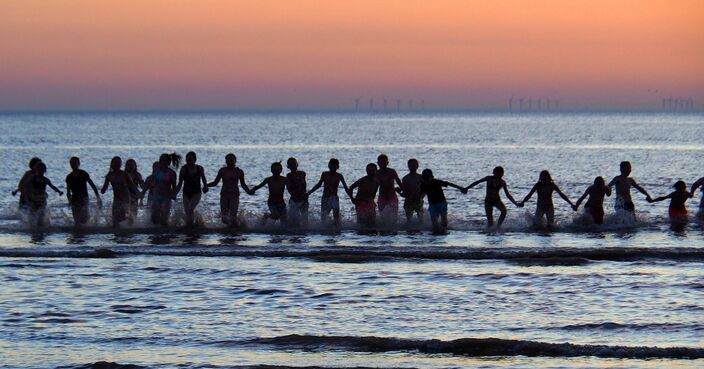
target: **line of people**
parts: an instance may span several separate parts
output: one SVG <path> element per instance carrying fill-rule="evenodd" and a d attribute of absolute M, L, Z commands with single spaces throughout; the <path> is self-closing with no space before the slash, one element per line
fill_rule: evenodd
<path fill-rule="evenodd" d="M 677 181 L 674 186 L 675 190 L 667 195 L 654 198 L 631 177 L 631 164 L 625 161 L 620 164 L 620 174 L 607 183 L 599 176 L 574 204 L 554 182 L 547 170 L 540 172 L 539 178 L 528 194 L 520 202 L 515 200 L 508 188 L 502 167 L 495 167 L 492 174 L 463 187 L 453 183 L 435 178 L 431 169 L 425 169 L 418 175 L 419 163 L 416 159 L 407 160 L 409 173 L 402 178 L 390 167 L 387 155 L 379 155 L 376 163 L 366 165 L 366 175 L 348 186 L 343 175 L 339 173 L 339 161 L 333 158 L 314 186 L 307 190 L 306 173 L 298 169 L 298 161 L 290 157 L 286 163 L 289 172 L 284 177 L 281 161 L 271 164 L 271 175 L 257 185 L 250 188 L 245 181 L 245 174 L 237 165 L 237 157 L 232 153 L 225 155 L 225 166 L 220 169 L 212 182 L 207 182 L 204 168 L 198 164 L 195 152 L 188 152 L 185 163 L 181 168 L 181 156 L 175 153 L 161 155 L 158 161 L 153 163 L 151 175 L 143 179 L 133 159 L 127 160 L 123 171 L 121 157 L 113 157 L 100 193 L 88 173 L 80 169 L 80 160 L 77 156 L 70 159 L 71 172 L 66 176 L 66 192 L 76 226 L 85 224 L 90 220 L 88 186 L 94 191 L 98 206 L 102 207 L 100 194 L 105 194 L 110 186 L 113 192 L 112 221 L 115 226 L 123 222 L 132 223 L 145 196 L 153 224 L 165 226 L 169 223 L 172 203 L 181 191 L 187 227 L 195 224 L 195 210 L 201 199 L 201 194 L 222 183 L 220 194 L 220 213 L 223 224 L 238 227 L 240 187 L 251 196 L 266 185 L 268 192 L 268 212 L 261 222 L 274 221 L 292 227 L 306 227 L 308 223 L 308 197 L 322 187 L 323 191 L 320 207 L 322 224 L 328 224 L 332 213 L 332 225 L 340 226 L 340 201 L 338 193 L 340 184 L 355 207 L 358 224 L 369 227 L 377 225 L 377 214 L 385 218 L 385 222 L 395 223 L 399 210 L 399 195 L 404 199 L 403 209 L 409 224 L 415 216 L 422 223 L 424 199 L 429 203 L 427 208 L 434 231 L 446 231 L 448 207 L 444 192 L 444 187 L 452 187 L 466 194 L 471 189 L 485 182 L 486 191 L 484 204 L 488 227 L 501 226 L 507 216 L 507 209 L 501 198 L 501 190 L 516 207 L 523 207 L 536 193 L 537 199 L 534 221 L 551 227 L 555 222 L 553 198 L 555 192 L 576 211 L 585 200 L 584 210 L 591 222 L 602 225 L 604 221 L 604 199 L 615 188 L 616 196 L 615 209 L 635 215 L 635 207 L 631 197 L 631 187 L 645 195 L 648 202 L 670 200 L 669 215 L 673 221 L 681 222 L 687 219 L 686 202 L 699 187 L 704 187 L 704 177 L 696 181 L 688 192 L 685 181 Z M 30 159 L 29 169 L 22 177 L 13 195 L 20 193 L 20 209 L 28 212 L 30 220 L 40 226 L 46 222 L 47 186 L 62 196 L 63 194 L 45 175 L 47 166 L 37 157 Z M 499 211 L 498 221 L 494 220 L 494 208 Z M 288 204 L 284 198 L 285 192 L 289 194 Z M 700 207 L 704 210 L 704 196 Z"/>

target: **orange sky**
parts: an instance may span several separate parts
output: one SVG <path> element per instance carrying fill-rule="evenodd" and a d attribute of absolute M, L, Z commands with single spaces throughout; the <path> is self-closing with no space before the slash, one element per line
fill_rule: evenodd
<path fill-rule="evenodd" d="M 354 96 L 425 99 L 432 108 L 501 106 L 510 95 L 559 97 L 564 105 L 579 107 L 658 107 L 661 96 L 681 96 L 704 100 L 704 0 L 666 0 L 472 1 L 468 0 L 398 1 L 265 0 L 247 1 L 187 0 L 23 0 L 0 2 L 0 109 L 199 109 L 328 108 L 351 107 Z"/>

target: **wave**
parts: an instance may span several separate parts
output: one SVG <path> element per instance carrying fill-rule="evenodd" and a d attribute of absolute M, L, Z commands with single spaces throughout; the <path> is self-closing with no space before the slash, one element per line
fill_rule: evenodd
<path fill-rule="evenodd" d="M 588 356 L 607 358 L 647 359 L 652 358 L 675 359 L 704 359 L 704 348 L 676 347 L 620 346 L 598 345 L 583 345 L 567 343 L 550 343 L 522 340 L 512 340 L 493 338 L 463 338 L 449 341 L 435 340 L 421 340 L 381 337 L 288 335 L 272 338 L 259 338 L 246 341 L 221 341 L 216 344 L 226 346 L 234 345 L 257 346 L 268 346 L 286 350 L 327 351 L 333 350 L 376 353 L 405 351 L 427 354 L 447 354 L 476 357 L 481 356 L 575 357 Z"/>
<path fill-rule="evenodd" d="M 223 247 L 201 246 L 192 247 L 176 246 L 135 245 L 110 248 L 82 248 L 66 249 L 28 248 L 0 249 L 0 257 L 13 258 L 109 258 L 139 256 L 204 257 L 246 257 L 269 258 L 303 258 L 319 262 L 348 263 L 388 262 L 397 261 L 421 261 L 486 260 L 500 260 L 525 266 L 575 266 L 602 261 L 627 262 L 646 260 L 656 260 L 698 262 L 704 262 L 704 248 L 681 247 L 675 248 L 644 248 L 640 247 L 608 248 L 556 248 L 542 249 L 512 248 L 434 247 L 350 247 L 346 246 L 334 247 L 263 247 L 245 246 Z M 16 268 L 21 266 L 15 263 L 9 263 L 10 267 Z"/>

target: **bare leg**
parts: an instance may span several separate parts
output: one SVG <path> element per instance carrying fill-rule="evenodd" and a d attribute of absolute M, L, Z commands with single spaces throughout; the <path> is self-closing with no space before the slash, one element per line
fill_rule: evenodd
<path fill-rule="evenodd" d="M 493 209 L 493 205 L 489 203 L 485 202 L 485 210 L 488 226 L 491 227 L 494 225 Z M 502 219 L 500 219 L 501 223 Z"/>
<path fill-rule="evenodd" d="M 507 211 L 505 206 L 502 201 L 498 201 L 496 204 L 496 206 L 500 211 L 501 212 L 500 216 L 498 220 L 498 226 L 500 227 L 503 223 L 506 217 L 507 213 Z"/>
<path fill-rule="evenodd" d="M 446 231 L 448 224 L 448 222 L 447 213 L 443 213 L 442 215 L 441 213 L 441 225 L 444 231 L 445 229 Z"/>
<path fill-rule="evenodd" d="M 554 224 L 554 210 L 555 209 L 551 208 L 546 211 L 547 226 L 551 228 Z"/>

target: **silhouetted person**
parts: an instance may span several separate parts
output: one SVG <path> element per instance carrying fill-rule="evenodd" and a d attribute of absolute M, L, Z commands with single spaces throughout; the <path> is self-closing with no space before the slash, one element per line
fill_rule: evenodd
<path fill-rule="evenodd" d="M 177 174 L 171 167 L 177 168 L 180 166 L 181 156 L 175 153 L 170 154 L 164 153 L 159 157 L 159 165 L 153 177 L 151 185 L 153 191 L 151 207 L 151 220 L 154 225 L 168 226 L 172 201 L 176 199 Z"/>
<path fill-rule="evenodd" d="M 589 197 L 584 207 L 586 212 L 595 224 L 604 224 L 604 214 L 605 214 L 603 205 L 605 196 L 611 196 L 611 189 L 606 185 L 603 177 L 600 176 L 595 178 L 593 185 L 589 186 L 582 196 L 577 201 L 573 207 L 576 212 L 580 205 L 585 198 Z"/>
<path fill-rule="evenodd" d="M 502 178 L 504 174 L 504 169 L 499 166 L 494 168 L 493 175 L 485 177 L 470 184 L 466 189 L 468 190 L 483 182 L 486 182 L 486 194 L 484 203 L 488 226 L 491 227 L 494 225 L 493 209 L 496 208 L 500 210 L 500 216 L 498 220 L 498 228 L 502 225 L 505 219 L 507 212 L 506 208 L 500 197 L 500 190 L 503 189 L 508 199 L 515 205 L 519 207 L 523 207 L 518 203 L 517 203 L 509 192 L 507 184 Z"/>
<path fill-rule="evenodd" d="M 294 226 L 301 226 L 306 227 L 308 223 L 308 214 L 309 206 L 307 192 L 306 173 L 298 170 L 298 163 L 296 159 L 292 157 L 287 160 L 287 167 L 290 171 L 286 176 L 287 181 L 286 186 L 289 193 L 288 222 Z"/>
<path fill-rule="evenodd" d="M 128 159 L 125 163 L 125 167 L 124 171 L 129 177 L 132 181 L 136 188 L 140 190 L 144 188 L 144 180 L 140 172 L 139 173 L 136 161 L 133 159 Z M 129 212 L 128 220 L 132 221 L 137 218 L 138 213 L 139 201 L 141 197 L 131 196 L 128 210 Z"/>
<path fill-rule="evenodd" d="M 138 191 L 130 177 L 121 169 L 122 165 L 122 159 L 117 156 L 112 158 L 110 165 L 110 172 L 105 176 L 105 180 L 100 192 L 104 195 L 107 190 L 109 185 L 112 186 L 113 195 L 112 214 L 112 218 L 113 226 L 117 226 L 123 221 L 127 219 L 129 213 L 128 209 L 131 196 L 139 196 Z"/>
<path fill-rule="evenodd" d="M 649 198 L 647 202 L 657 202 L 667 200 L 665 199 L 670 199 L 670 203 L 668 213 L 672 222 L 686 222 L 688 219 L 688 212 L 686 206 L 686 201 L 694 196 L 689 191 L 688 193 L 686 184 L 684 181 L 680 180 L 674 184 L 675 191 L 665 196 L 661 196 L 653 199 Z"/>
<path fill-rule="evenodd" d="M 444 194 L 443 187 L 453 187 L 465 194 L 467 193 L 467 189 L 446 181 L 435 179 L 431 170 L 429 169 L 424 169 L 422 173 L 422 182 L 420 186 L 421 192 L 427 196 L 428 202 L 428 210 L 431 220 L 434 233 L 435 232 L 445 232 L 448 226 L 447 211 L 448 208 L 446 199 Z"/>
<path fill-rule="evenodd" d="M 333 158 L 329 160 L 328 167 L 329 170 L 322 173 L 319 181 L 310 189 L 306 195 L 306 197 L 313 193 L 322 186 L 323 188 L 323 194 L 321 198 L 321 224 L 327 224 L 329 215 L 332 210 L 333 215 L 334 225 L 340 226 L 340 210 L 338 192 L 339 184 L 342 184 L 345 191 L 348 195 L 350 191 L 344 179 L 343 175 L 337 172 L 339 168 L 339 163 L 338 159 Z"/>
<path fill-rule="evenodd" d="M 90 177 L 89 174 L 80 168 L 80 159 L 74 156 L 70 159 L 69 163 L 72 170 L 66 177 L 67 195 L 68 201 L 71 208 L 73 219 L 76 226 L 84 225 L 88 222 L 90 217 L 89 210 L 89 198 L 87 186 L 90 185 L 96 197 L 97 206 L 102 208 L 102 202 L 96 186 Z"/>
<path fill-rule="evenodd" d="M 351 195 L 356 188 L 357 190 L 356 196 L 353 197 L 353 202 L 355 206 L 357 221 L 358 224 L 369 227 L 375 226 L 376 222 L 376 207 L 375 200 L 376 194 L 379 188 L 379 184 L 376 177 L 377 167 L 375 164 L 371 163 L 366 166 L 366 173 L 368 174 L 355 182 L 349 187 Z"/>
<path fill-rule="evenodd" d="M 281 175 L 283 168 L 280 162 L 271 164 L 271 169 L 272 176 L 266 178 L 258 185 L 252 188 L 250 194 L 254 194 L 259 189 L 266 185 L 269 191 L 267 203 L 269 211 L 263 218 L 262 223 L 266 224 L 267 219 L 271 219 L 274 221 L 280 221 L 281 226 L 287 224 L 287 208 L 284 199 L 284 193 L 287 186 L 287 179 Z"/>
<path fill-rule="evenodd" d="M 28 195 L 30 219 L 38 226 L 43 226 L 46 218 L 47 196 L 46 187 L 49 187 L 61 196 L 63 192 L 56 188 L 49 179 L 45 177 L 46 169 L 46 165 L 42 162 L 36 163 L 34 172 L 29 180 L 29 185 L 30 191 Z"/>
<path fill-rule="evenodd" d="M 693 183 L 691 188 L 691 192 L 694 197 L 694 195 L 695 191 L 700 187 L 704 188 L 704 176 Z M 704 218 L 704 191 L 702 191 L 702 196 L 700 201 L 698 215 L 700 218 Z"/>
<path fill-rule="evenodd" d="M 407 224 L 409 224 L 412 220 L 413 215 L 416 214 L 419 222 L 422 222 L 423 206 L 423 194 L 421 190 L 421 184 L 423 180 L 421 175 L 417 173 L 419 165 L 418 160 L 414 159 L 409 159 L 407 165 L 408 165 L 409 173 L 403 177 L 401 182 L 400 193 L 404 198 L 404 208 Z"/>
<path fill-rule="evenodd" d="M 552 198 L 555 191 L 559 196 L 573 207 L 575 206 L 571 201 L 559 188 L 553 181 L 550 174 L 547 170 L 540 171 L 539 180 L 521 202 L 519 206 L 523 207 L 527 201 L 531 198 L 533 194 L 537 192 L 537 201 L 534 221 L 536 225 L 540 224 L 545 216 L 547 226 L 550 227 L 554 225 L 554 207 Z"/>
<path fill-rule="evenodd" d="M 28 195 L 31 190 L 29 186 L 29 181 L 35 172 L 34 171 L 35 165 L 43 161 L 37 157 L 34 157 L 29 160 L 29 170 L 26 171 L 21 178 L 18 184 L 17 189 L 12 192 L 13 197 L 18 193 L 20 193 L 19 204 L 19 210 L 28 210 L 29 204 Z"/>
<path fill-rule="evenodd" d="M 621 174 L 613 178 L 608 185 L 609 189 L 615 186 L 616 199 L 615 200 L 615 211 L 623 210 L 635 216 L 635 207 L 631 197 L 631 186 L 646 196 L 646 199 L 651 200 L 650 194 L 638 184 L 633 178 L 629 177 L 632 169 L 631 167 L 631 163 L 627 161 L 620 162 L 620 170 Z"/>
<path fill-rule="evenodd" d="M 380 154 L 377 159 L 378 169 L 376 175 L 376 179 L 379 184 L 379 194 L 377 203 L 378 205 L 379 214 L 393 223 L 396 223 L 398 215 L 399 203 L 396 191 L 396 184 L 401 188 L 402 184 L 397 173 L 394 169 L 388 167 L 389 161 L 388 156 L 384 154 Z"/>
<path fill-rule="evenodd" d="M 223 223 L 235 227 L 239 226 L 238 219 L 240 194 L 239 189 L 239 185 L 249 194 L 249 188 L 245 182 L 245 175 L 243 171 L 236 166 L 237 158 L 232 152 L 225 156 L 226 166 L 221 168 L 213 182 L 208 183 L 208 187 L 216 187 L 222 179 L 223 183 L 220 194 L 220 202 L 221 218 Z"/>
<path fill-rule="evenodd" d="M 152 203 L 152 199 L 154 180 L 154 176 L 159 166 L 159 161 L 154 161 L 152 167 L 152 171 L 150 175 L 145 178 L 144 182 L 142 192 L 140 197 L 143 198 L 145 193 L 147 194 L 147 208 L 151 209 Z"/>
<path fill-rule="evenodd" d="M 201 199 L 201 193 L 206 193 L 208 190 L 208 184 L 205 176 L 203 167 L 196 164 L 197 158 L 196 153 L 191 151 L 186 154 L 186 164 L 180 170 L 178 184 L 176 190 L 177 194 L 183 187 L 183 192 L 182 197 L 187 226 L 193 226 L 195 210 Z"/>

